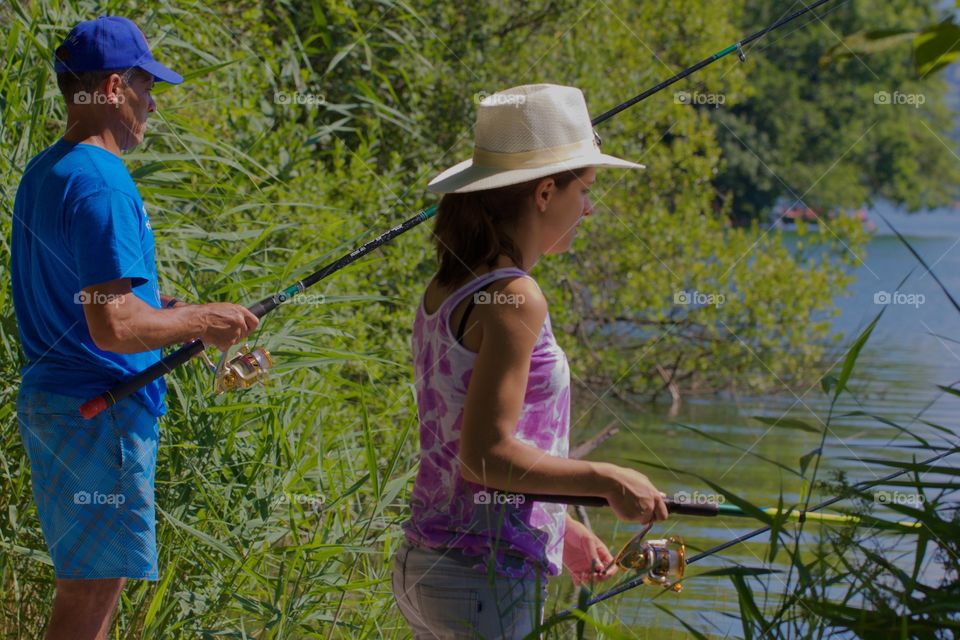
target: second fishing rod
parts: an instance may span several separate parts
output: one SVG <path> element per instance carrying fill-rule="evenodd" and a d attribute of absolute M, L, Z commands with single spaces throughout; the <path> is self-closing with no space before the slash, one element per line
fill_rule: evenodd
<path fill-rule="evenodd" d="M 614 562 L 622 567 L 637 571 L 637 575 L 608 590 L 589 598 L 573 609 L 561 610 L 544 622 L 541 631 L 574 617 L 574 611 L 585 612 L 590 608 L 611 598 L 642 585 L 653 585 L 679 592 L 686 567 L 768 532 L 774 528 L 774 524 L 767 524 L 689 557 L 683 540 L 677 536 L 654 540 L 643 540 L 653 523 L 647 525 L 622 548 Z M 923 469 L 936 473 L 935 463 L 960 452 L 960 448 L 951 447 L 929 458 L 884 476 L 850 485 L 848 491 L 826 499 L 802 511 L 795 512 L 800 520 L 814 520 L 819 511 L 866 490 L 879 486 L 912 472 Z M 916 522 L 889 522 L 871 518 L 865 521 L 869 526 L 892 527 L 903 533 L 909 531 L 920 532 L 922 525 Z M 685 513 L 689 515 L 711 515 L 705 505 L 683 505 L 682 511 L 672 509 L 668 502 L 668 509 L 673 513 Z M 568 496 L 536 496 L 532 499 L 558 500 L 570 498 L 572 504 L 583 502 L 583 498 Z M 828 520 L 837 524 L 853 524 L 861 519 L 850 520 L 851 516 L 840 516 L 840 521 Z M 605 506 L 607 502 L 601 498 L 602 504 L 595 499 L 590 502 L 590 506 Z M 694 511 L 689 511 L 690 506 L 697 507 Z"/>
<path fill-rule="evenodd" d="M 864 520 L 860 516 L 845 514 L 828 514 L 796 509 L 781 509 L 774 507 L 757 507 L 754 513 L 735 505 L 723 503 L 721 496 L 709 502 L 702 503 L 664 498 L 669 514 L 687 516 L 753 518 L 768 516 L 774 518 L 780 516 L 789 521 L 817 521 L 839 525 L 860 523 Z M 566 504 L 571 506 L 608 507 L 609 503 L 605 498 L 597 496 L 583 496 L 536 494 L 521 494 L 525 500 Z M 890 529 L 902 531 L 919 528 L 918 523 L 910 521 L 888 521 L 876 519 L 869 519 L 869 523 L 876 528 Z"/>
<path fill-rule="evenodd" d="M 329 264 L 278 292 L 250 306 L 249 310 L 257 317 L 261 318 L 316 283 L 349 265 L 377 248 L 434 216 L 438 206 L 431 206 Z M 107 391 L 83 403 L 78 410 L 84 418 L 90 419 L 156 379 L 171 372 L 196 356 L 203 354 L 206 345 L 199 339 L 193 339 L 149 367 L 123 380 Z M 745 60 L 744 46 L 833 0 L 818 0 L 801 9 L 734 43 L 592 119 L 593 126 L 597 126 L 628 108 L 652 96 L 701 69 L 735 52 L 741 61 Z M 250 351 L 244 349 L 233 359 L 225 361 L 226 353 L 216 367 L 210 363 L 215 375 L 215 389 L 220 391 L 251 386 L 258 381 L 272 364 L 269 354 L 261 349 Z"/>

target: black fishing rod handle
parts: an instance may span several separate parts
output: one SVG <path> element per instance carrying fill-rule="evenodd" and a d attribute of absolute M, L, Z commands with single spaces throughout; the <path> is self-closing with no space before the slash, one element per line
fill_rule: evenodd
<path fill-rule="evenodd" d="M 572 496 L 537 494 L 525 494 L 528 500 L 559 503 L 578 506 L 602 507 L 610 506 L 605 498 L 597 496 Z M 677 502 L 669 498 L 665 500 L 669 514 L 703 516 L 711 517 L 718 515 L 719 511 L 716 504 L 690 504 L 682 502 Z"/>
<path fill-rule="evenodd" d="M 275 294 L 275 295 L 265 298 L 250 306 L 248 310 L 259 319 L 261 319 L 268 313 L 284 302 L 280 294 Z"/>
<path fill-rule="evenodd" d="M 194 339 L 154 364 L 131 377 L 122 381 L 108 391 L 84 403 L 80 408 L 81 415 L 87 419 L 91 419 L 106 409 L 132 394 L 142 387 L 156 379 L 170 372 L 204 350 L 204 346 L 201 340 Z"/>
<path fill-rule="evenodd" d="M 575 506 L 604 507 L 610 506 L 605 498 L 598 496 L 575 496 L 536 494 L 526 493 L 524 499 L 539 502 L 558 503 Z"/>
<path fill-rule="evenodd" d="M 719 511 L 717 504 L 691 504 L 683 502 L 679 502 L 669 499 L 665 499 L 668 510 L 671 514 L 714 517 L 718 515 Z"/>

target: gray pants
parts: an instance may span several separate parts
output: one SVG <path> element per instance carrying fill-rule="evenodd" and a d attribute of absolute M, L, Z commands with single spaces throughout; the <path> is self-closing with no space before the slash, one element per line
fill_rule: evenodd
<path fill-rule="evenodd" d="M 541 620 L 547 592 L 545 579 L 528 578 L 514 579 L 485 574 L 437 551 L 403 543 L 395 558 L 392 577 L 393 591 L 401 612 L 411 627 L 416 640 L 503 639 L 521 639 L 532 631 L 536 622 Z"/>

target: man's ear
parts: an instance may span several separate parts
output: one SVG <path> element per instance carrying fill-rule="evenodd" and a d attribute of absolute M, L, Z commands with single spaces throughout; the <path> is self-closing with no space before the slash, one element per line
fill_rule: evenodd
<path fill-rule="evenodd" d="M 122 91 L 124 82 L 123 77 L 120 73 L 110 73 L 101 83 L 100 89 L 107 102 L 111 105 L 118 105 L 123 99 L 123 93 Z"/>

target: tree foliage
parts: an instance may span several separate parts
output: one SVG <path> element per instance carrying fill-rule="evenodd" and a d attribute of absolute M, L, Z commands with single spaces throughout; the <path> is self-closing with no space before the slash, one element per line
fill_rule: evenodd
<path fill-rule="evenodd" d="M 911 210 L 944 206 L 956 198 L 960 172 L 950 134 L 956 126 L 944 101 L 947 86 L 942 77 L 916 72 L 910 46 L 889 47 L 869 55 L 842 42 L 841 35 L 893 27 L 905 30 L 921 28 L 936 17 L 934 3 L 900 0 L 884 3 L 856 0 L 824 5 L 824 18 L 801 18 L 807 26 L 791 31 L 787 39 L 776 33 L 747 49 L 752 88 L 748 98 L 725 109 L 710 110 L 727 165 L 714 181 L 719 201 L 731 200 L 736 222 L 766 218 L 780 198 L 789 206 L 808 206 L 824 214 L 840 208 L 856 208 L 881 198 Z M 753 3 L 740 22 L 744 28 L 777 20 L 784 9 L 775 4 Z"/>

